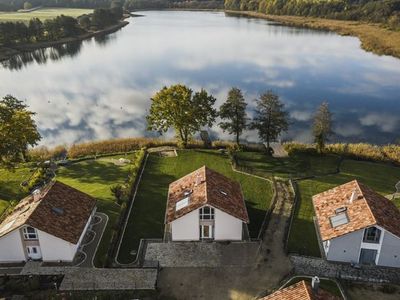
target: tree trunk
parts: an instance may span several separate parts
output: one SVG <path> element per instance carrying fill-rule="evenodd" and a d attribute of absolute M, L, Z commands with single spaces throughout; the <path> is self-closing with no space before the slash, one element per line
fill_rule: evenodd
<path fill-rule="evenodd" d="M 237 132 L 236 135 L 236 142 L 237 146 L 240 146 L 239 139 L 240 135 L 239 137 L 239 132 Z"/>

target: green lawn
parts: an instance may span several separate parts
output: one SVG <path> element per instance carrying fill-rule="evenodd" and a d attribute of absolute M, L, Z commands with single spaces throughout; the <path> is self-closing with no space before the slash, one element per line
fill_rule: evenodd
<path fill-rule="evenodd" d="M 18 21 L 23 22 L 29 22 L 30 19 L 34 18 L 38 18 L 42 21 L 48 19 L 52 19 L 60 15 L 70 16 L 75 18 L 84 14 L 88 14 L 94 11 L 91 9 L 64 8 L 43 8 L 30 12 L 0 12 L 0 22 L 5 22 L 9 21 L 16 22 Z"/>
<path fill-rule="evenodd" d="M 241 183 L 244 194 L 250 219 L 249 229 L 252 237 L 256 237 L 266 212 L 269 207 L 272 196 L 272 191 L 271 184 L 267 181 L 235 172 L 232 169 L 228 157 L 215 151 L 197 150 L 178 151 L 178 157 L 173 157 L 163 158 L 155 154 L 149 155 L 147 163 L 139 188 L 128 223 L 119 255 L 119 261 L 123 263 L 133 262 L 134 256 L 130 255 L 130 252 L 137 249 L 141 238 L 163 238 L 165 209 L 168 189 L 168 185 L 175 180 L 187 174 L 204 165 L 209 167 Z"/>
<path fill-rule="evenodd" d="M 122 166 L 117 166 L 108 159 L 122 157 L 131 159 L 135 156 L 132 154 L 127 156 L 120 155 L 109 157 L 101 158 L 97 160 L 88 160 L 72 164 L 68 166 L 59 168 L 57 172 L 57 180 L 58 180 L 92 196 L 98 200 L 97 206 L 99 212 L 104 212 L 109 216 L 109 220 L 97 253 L 95 260 L 95 265 L 100 266 L 104 263 L 108 249 L 112 236 L 113 227 L 120 213 L 120 206 L 115 203 L 115 199 L 110 190 L 111 186 L 118 183 L 124 183 L 128 176 L 129 172 L 129 164 Z"/>
<path fill-rule="evenodd" d="M 18 201 L 22 199 L 26 194 L 22 189 L 20 185 L 21 183 L 29 178 L 31 174 L 30 169 L 26 167 L 16 168 L 14 171 L 4 169 L 0 169 L 0 217 L 4 211 L 8 206 L 11 201 Z"/>
<path fill-rule="evenodd" d="M 286 178 L 294 177 L 295 178 L 313 175 L 321 175 L 335 172 L 337 168 L 340 159 L 339 156 L 333 155 L 325 155 L 297 153 L 287 158 L 274 158 L 263 152 L 238 152 L 237 155 L 239 165 L 249 169 L 253 173 L 263 176 L 272 176 L 270 175 Z"/>
<path fill-rule="evenodd" d="M 340 290 L 338 286 L 335 281 L 324 279 L 320 279 L 320 288 L 334 295 L 342 298 L 342 295 Z M 311 278 L 307 277 L 295 277 L 286 284 L 285 287 L 292 285 L 300 281 L 304 280 L 310 284 L 311 284 Z"/>
<path fill-rule="evenodd" d="M 400 168 L 384 164 L 357 161 L 349 160 L 345 160 L 341 166 L 341 173 L 336 175 L 326 176 L 301 181 L 298 183 L 300 195 L 298 209 L 296 209 L 293 222 L 288 245 L 289 251 L 302 254 L 314 256 L 320 256 L 320 253 L 313 221 L 314 212 L 312 204 L 312 196 L 316 194 L 352 180 L 356 178 L 382 195 L 386 195 L 394 193 L 395 189 L 394 185 L 400 180 Z M 396 201 L 396 205 L 400 208 L 400 199 Z"/>

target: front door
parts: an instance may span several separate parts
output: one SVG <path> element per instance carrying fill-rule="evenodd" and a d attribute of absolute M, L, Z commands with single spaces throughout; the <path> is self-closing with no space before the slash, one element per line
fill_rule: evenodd
<path fill-rule="evenodd" d="M 41 251 L 39 246 L 28 246 L 26 247 L 27 251 L 28 258 L 32 259 L 33 260 L 38 260 L 42 258 Z"/>
<path fill-rule="evenodd" d="M 369 249 L 361 249 L 360 258 L 359 264 L 365 264 L 374 265 L 375 263 L 376 258 L 377 254 L 377 250 Z"/>
<path fill-rule="evenodd" d="M 212 239 L 213 237 L 213 226 L 211 225 L 200 225 L 200 238 L 203 239 Z"/>

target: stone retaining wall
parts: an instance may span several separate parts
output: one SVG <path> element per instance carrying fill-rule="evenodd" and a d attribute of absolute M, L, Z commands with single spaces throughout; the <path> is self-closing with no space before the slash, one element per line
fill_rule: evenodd
<path fill-rule="evenodd" d="M 296 274 L 300 275 L 304 275 L 324 277 L 367 282 L 379 282 L 400 284 L 400 269 L 396 268 L 373 266 L 361 266 L 358 268 L 353 267 L 349 264 L 345 263 L 329 262 L 323 259 L 310 257 L 291 255 L 290 258 Z"/>

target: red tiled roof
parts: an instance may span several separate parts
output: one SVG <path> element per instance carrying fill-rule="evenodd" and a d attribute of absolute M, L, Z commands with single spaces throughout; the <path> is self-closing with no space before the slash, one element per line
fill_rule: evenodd
<path fill-rule="evenodd" d="M 331 294 L 328 292 L 320 288 L 318 293 L 314 293 L 311 288 L 310 284 L 307 283 L 303 280 L 285 288 L 279 290 L 270 295 L 267 296 L 261 299 L 264 300 L 339 300 L 340 298 Z"/>
<path fill-rule="evenodd" d="M 393 202 L 375 192 L 365 185 L 355 180 L 313 196 L 313 203 L 321 237 L 323 241 L 327 240 L 374 225 L 378 225 L 395 235 L 400 237 L 400 212 Z M 330 218 L 335 215 L 335 210 L 341 208 L 345 208 L 349 223 L 340 225 L 335 228 L 331 226 Z M 349 200 L 354 192 L 356 195 L 352 201 Z"/>
<path fill-rule="evenodd" d="M 166 216 L 166 224 L 185 215 L 190 212 L 207 204 L 212 206 L 247 223 L 249 220 L 241 188 L 239 183 L 232 180 L 215 171 L 204 166 L 199 169 L 185 176 L 170 184 L 169 187 Z M 189 202 L 187 206 L 176 211 L 176 203 L 187 197 L 189 196 Z M 184 194 L 189 192 L 189 195 Z"/>
<path fill-rule="evenodd" d="M 18 228 L 23 225 L 28 225 L 64 240 L 74 244 L 77 244 L 87 222 L 96 204 L 96 200 L 90 196 L 58 181 L 57 181 L 45 187 L 41 192 L 37 200 L 31 195 L 22 200 L 6 218 L 0 225 L 0 237 Z"/>

